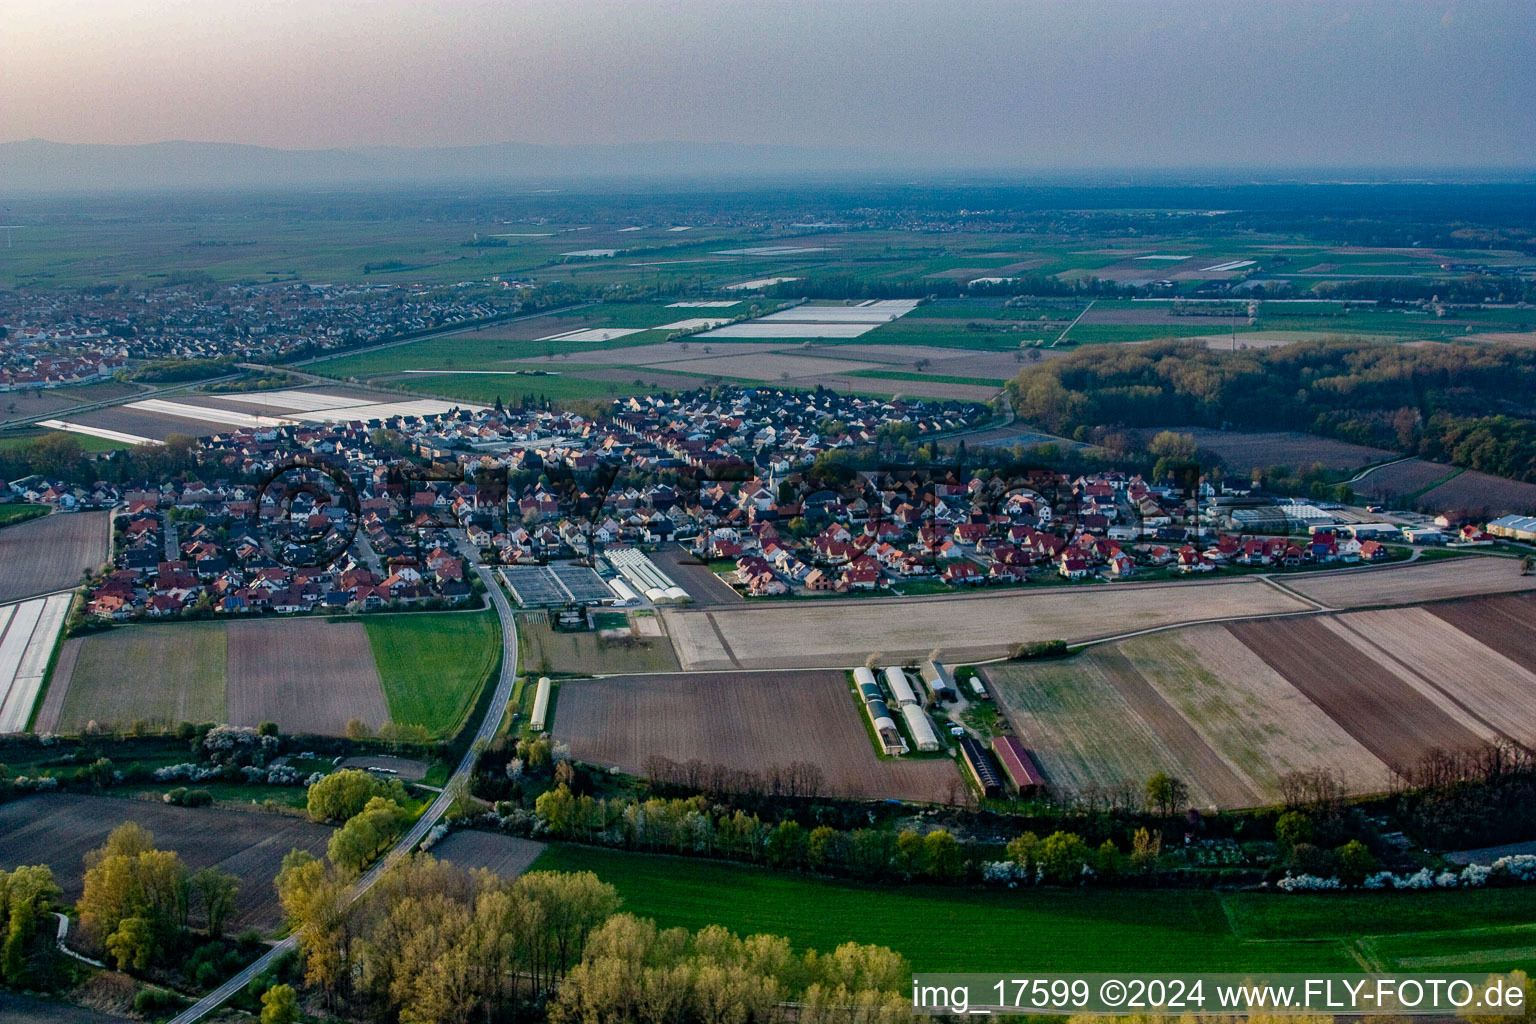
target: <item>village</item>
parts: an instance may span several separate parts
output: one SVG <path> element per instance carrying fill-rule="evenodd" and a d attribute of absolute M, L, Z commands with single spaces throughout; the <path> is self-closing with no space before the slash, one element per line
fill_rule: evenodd
<path fill-rule="evenodd" d="M 235 286 L 177 285 L 136 291 L 127 289 L 33 292 L 0 290 L 0 391 L 51 388 L 108 379 L 130 367 L 130 361 L 239 359 L 260 361 L 352 347 L 397 336 L 485 320 L 508 312 L 507 301 L 492 302 L 488 285 L 482 282 L 444 288 L 415 285 L 244 284 Z"/>
<path fill-rule="evenodd" d="M 237 429 L 197 441 L 196 473 L 161 482 L 72 484 L 36 477 L 10 482 L 13 497 L 65 510 L 112 508 L 117 540 L 112 571 L 91 581 L 86 614 L 106 621 L 445 608 L 479 603 L 467 566 L 481 560 L 506 566 L 578 561 L 601 570 L 609 585 L 592 604 L 639 602 L 649 577 L 615 590 L 624 568 L 610 554 L 628 548 L 690 556 L 745 598 L 773 598 L 882 593 L 916 596 L 992 586 L 1083 584 L 1379 563 L 1412 557 L 1410 546 L 1488 544 L 1494 538 L 1461 515 L 1410 528 L 1295 499 L 1269 500 L 1200 482 L 1194 492 L 1117 470 L 1075 476 L 1040 468 L 982 466 L 974 470 L 930 459 L 949 450 L 939 442 L 986 416 L 985 408 L 958 402 L 886 401 L 832 392 L 713 387 L 679 395 L 616 399 L 604 420 L 543 408 L 453 409 L 444 414 Z M 327 467 L 351 489 L 319 500 L 300 486 L 291 502 L 272 483 L 298 464 Z M 845 459 L 898 438 L 929 461 L 855 471 Z M 323 559 L 312 535 L 332 534 L 333 549 Z M 651 566 L 660 587 L 666 593 L 676 582 Z"/>

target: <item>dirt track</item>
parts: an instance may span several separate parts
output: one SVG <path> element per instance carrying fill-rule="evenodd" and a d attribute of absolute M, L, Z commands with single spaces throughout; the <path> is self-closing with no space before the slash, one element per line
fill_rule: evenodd
<path fill-rule="evenodd" d="M 228 628 L 228 712 L 230 724 L 254 726 L 265 720 L 275 721 L 284 732 L 341 735 L 348 720 L 357 717 L 376 730 L 390 718 L 365 627 L 360 623 L 330 624 L 319 618 L 231 622 Z"/>
<path fill-rule="evenodd" d="M 693 759 L 741 770 L 757 770 L 802 760 L 820 765 L 831 795 L 865 799 L 891 798 L 938 802 L 965 796 L 956 768 L 948 759 L 881 760 L 877 757 L 841 671 L 742 673 L 634 676 L 566 681 L 559 690 L 554 737 L 570 745 L 572 756 L 639 774 L 648 755 L 660 755 L 681 763 Z"/>

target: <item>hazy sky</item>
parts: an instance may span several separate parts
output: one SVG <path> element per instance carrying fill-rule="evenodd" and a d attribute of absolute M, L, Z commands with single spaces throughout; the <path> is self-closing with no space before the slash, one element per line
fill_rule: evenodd
<path fill-rule="evenodd" d="M 436 146 L 498 142 L 605 143 L 670 140 L 828 146 L 911 154 L 925 161 L 990 166 L 1530 165 L 1536 162 L 1536 0 L 1441 0 L 1437 3 L 1129 0 L 1117 2 L 948 2 L 564 0 L 0 0 L 0 141 L 37 137 L 68 142 L 230 141 L 293 148 L 373 145 Z"/>

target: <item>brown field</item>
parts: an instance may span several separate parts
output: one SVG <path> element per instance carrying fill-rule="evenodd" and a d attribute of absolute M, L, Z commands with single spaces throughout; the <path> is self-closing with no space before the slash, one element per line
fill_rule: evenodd
<path fill-rule="evenodd" d="M 1454 716 L 1466 719 L 1468 727 L 1491 736 L 1497 735 L 1529 747 L 1536 747 L 1536 675 L 1422 607 L 1349 613 L 1335 620 L 1363 650 Z"/>
<path fill-rule="evenodd" d="M 1150 774 L 1164 770 L 1187 782 L 1196 806 L 1249 807 L 1280 801 L 1280 779 L 1286 772 L 1327 767 L 1338 772 L 1352 793 L 1376 793 L 1388 789 L 1390 775 L 1383 764 L 1219 624 L 1155 634 L 1092 648 L 1066 660 L 988 665 L 983 671 L 1021 740 L 1034 753 L 1048 780 L 1079 798 L 1094 788 L 1138 792 Z"/>
<path fill-rule="evenodd" d="M 1371 793 L 1386 790 L 1390 777 L 1385 765 L 1346 733 L 1339 725 L 1233 636 L 1228 626 L 1200 626 L 1135 638 L 1119 645 L 1147 679 L 1249 786 L 1270 802 L 1280 798 L 1280 778 L 1288 772 L 1331 768 L 1339 773 L 1354 792 Z"/>
<path fill-rule="evenodd" d="M 0 1024 L 128 1024 L 133 1018 L 117 1016 L 67 1003 L 40 1000 L 7 992 L 0 992 Z"/>
<path fill-rule="evenodd" d="M 666 364 L 667 368 L 692 373 L 713 374 L 762 381 L 816 377 L 872 368 L 881 364 L 867 361 L 854 362 L 840 359 L 817 358 L 785 353 L 759 351 L 750 354 L 726 356 L 714 355 Z"/>
<path fill-rule="evenodd" d="M 1405 500 L 1407 496 L 1426 489 L 1454 472 L 1454 467 L 1425 461 L 1415 458 L 1377 469 L 1351 485 L 1358 494 L 1375 498 L 1389 505 Z"/>
<path fill-rule="evenodd" d="M 113 430 L 162 441 L 174 434 L 196 436 L 203 436 L 231 430 L 229 425 L 174 417 L 150 411 L 120 407 L 110 407 L 76 416 L 60 417 L 74 423 Z"/>
<path fill-rule="evenodd" d="M 1483 598 L 1436 604 L 1429 607 L 1429 611 L 1531 672 L 1536 672 L 1536 595 L 1523 594 Z"/>
<path fill-rule="evenodd" d="M 888 598 L 830 599 L 689 611 L 669 609 L 661 612 L 684 669 L 725 670 L 732 668 L 802 668 L 861 665 L 872 651 L 891 659 L 922 657 L 937 646 L 951 662 L 1002 656 L 1011 643 L 1062 638 L 1079 642 L 1163 625 L 1245 616 L 1301 612 L 1310 606 L 1253 578 L 1199 582 L 1024 588 L 1012 591 L 902 599 Z"/>
<path fill-rule="evenodd" d="M 1518 559 L 1471 556 L 1458 558 L 1292 576 L 1286 579 L 1286 585 L 1297 592 L 1333 608 L 1356 608 L 1410 604 L 1486 594 L 1517 592 L 1536 589 L 1536 576 L 1521 576 Z"/>
<path fill-rule="evenodd" d="M 662 572 L 668 575 L 688 592 L 695 607 L 710 607 L 725 604 L 742 604 L 747 600 L 705 565 L 698 563 L 694 556 L 677 545 L 671 545 L 649 555 L 652 560 Z"/>
<path fill-rule="evenodd" d="M 212 866 L 241 877 L 237 916 L 230 926 L 232 934 L 250 926 L 269 931 L 279 925 L 281 913 L 272 884 L 284 855 L 298 847 L 322 857 L 332 829 L 294 817 L 208 808 L 192 810 L 151 801 L 68 794 L 34 795 L 0 805 L 0 868 L 8 869 L 25 864 L 48 863 L 68 902 L 79 898 L 83 884 L 83 854 L 103 843 L 112 829 L 130 819 L 153 832 L 159 848 L 177 851 L 192 871 Z"/>
<path fill-rule="evenodd" d="M 1472 748 L 1484 739 L 1452 718 L 1440 707 L 1375 660 L 1322 619 L 1310 618 L 1279 622 L 1247 622 L 1229 626 L 1231 633 L 1337 722 L 1353 738 L 1389 766 L 1409 766 L 1434 747 L 1451 750 Z"/>
<path fill-rule="evenodd" d="M 105 383 L 100 384 L 33 391 L 10 391 L 0 396 L 0 422 L 37 416 L 49 415 L 58 418 L 69 419 L 67 412 L 82 405 L 124 397 L 142 392 L 144 388 L 131 384 Z"/>
<path fill-rule="evenodd" d="M 1281 465 L 1297 469 L 1320 463 L 1332 470 L 1353 469 L 1395 457 L 1393 452 L 1295 432 L 1284 431 L 1262 432 L 1224 431 L 1210 428 L 1185 426 L 1146 428 L 1142 433 L 1149 438 L 1162 429 L 1192 435 L 1199 446 L 1217 454 L 1233 473 L 1245 474 L 1252 469 Z"/>
<path fill-rule="evenodd" d="M 953 762 L 947 759 L 881 760 L 876 754 L 841 670 L 803 672 L 721 673 L 616 677 L 565 682 L 560 686 L 554 730 L 555 739 L 569 744 L 572 756 L 638 775 L 646 758 L 654 753 L 682 763 L 694 759 L 743 771 L 800 761 L 821 766 L 830 795 L 860 799 L 890 798 L 939 803 L 960 798 L 965 791 Z"/>
<path fill-rule="evenodd" d="M 108 513 L 104 511 L 57 513 L 0 529 L 0 603 L 9 603 L 28 596 L 53 592 L 79 586 L 84 568 L 98 569 L 107 559 L 109 539 Z"/>
<path fill-rule="evenodd" d="M 535 365 L 586 367 L 599 366 L 655 366 L 713 357 L 726 358 L 741 356 L 753 357 L 782 350 L 800 348 L 802 344 L 794 342 L 767 343 L 745 342 L 704 342 L 694 339 L 681 341 L 579 352 L 568 358 L 561 356 L 538 356 L 514 360 L 520 363 Z M 710 353 L 703 352 L 707 346 Z"/>
<path fill-rule="evenodd" d="M 1491 515 L 1536 513 L 1536 484 L 1520 482 L 1472 470 L 1466 470 L 1421 495 L 1415 502 L 1436 511 L 1464 511 L 1479 513 L 1486 508 Z"/>
<path fill-rule="evenodd" d="M 265 720 L 276 721 L 284 731 L 340 735 L 349 719 L 358 718 L 376 729 L 390 718 L 367 634 L 362 623 L 330 624 L 319 618 L 230 622 L 228 629 L 228 723 L 254 726 Z"/>
<path fill-rule="evenodd" d="M 1512 345 L 1523 347 L 1536 347 L 1536 332 L 1486 332 L 1471 336 L 1478 341 Z"/>
<path fill-rule="evenodd" d="M 431 848 L 430 853 L 440 860 L 451 862 L 465 869 L 486 869 L 504 878 L 514 878 L 525 872 L 545 849 L 545 844 L 521 838 L 501 834 L 462 830 L 453 832 Z"/>
<path fill-rule="evenodd" d="M 926 380 L 921 381 L 868 377 L 852 377 L 833 374 L 824 374 L 797 380 L 798 384 L 818 384 L 835 390 L 979 402 L 986 402 L 998 394 L 1001 387 Z"/>
<path fill-rule="evenodd" d="M 573 314 L 568 316 L 551 315 L 509 323 L 495 324 L 462 332 L 462 337 L 473 340 L 532 340 L 567 331 L 572 331 L 592 326 L 601 326 L 603 321 L 599 318 L 592 318 Z"/>

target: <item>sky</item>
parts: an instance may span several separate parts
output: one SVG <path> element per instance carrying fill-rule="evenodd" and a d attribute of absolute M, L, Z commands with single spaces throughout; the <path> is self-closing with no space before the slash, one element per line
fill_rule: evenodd
<path fill-rule="evenodd" d="M 77 143 L 234 142 L 294 149 L 374 146 L 438 147 L 495 143 L 588 144 L 671 141 L 833 147 L 902 156 L 918 163 L 976 167 L 1491 167 L 1536 165 L 1536 0 L 1440 0 L 1436 2 L 1205 2 L 1201 0 L 861 2 L 857 0 L 549 0 L 2 0 L 0 12 L 0 142 L 34 138 Z"/>

